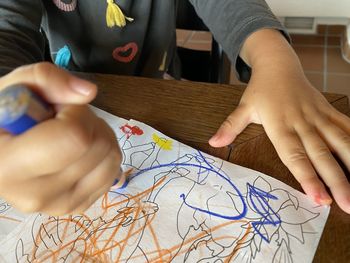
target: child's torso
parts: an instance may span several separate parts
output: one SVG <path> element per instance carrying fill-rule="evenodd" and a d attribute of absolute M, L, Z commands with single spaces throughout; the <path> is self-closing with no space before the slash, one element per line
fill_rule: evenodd
<path fill-rule="evenodd" d="M 78 71 L 100 72 L 152 76 L 161 76 L 166 69 L 172 56 L 175 43 L 175 1 L 171 0 L 114 0 L 126 16 L 135 19 L 131 21 L 126 21 L 126 27 L 115 26 L 111 28 L 107 26 L 106 15 L 108 3 L 114 1 L 100 0 L 42 0 L 46 10 L 42 24 L 50 43 L 50 51 L 54 62 L 60 49 L 67 46 L 71 54 L 67 68 Z"/>

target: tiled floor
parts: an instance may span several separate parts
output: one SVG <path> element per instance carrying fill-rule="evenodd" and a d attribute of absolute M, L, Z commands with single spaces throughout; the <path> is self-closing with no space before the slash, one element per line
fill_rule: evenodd
<path fill-rule="evenodd" d="M 350 64 L 345 61 L 342 57 L 341 50 L 341 41 L 342 35 L 345 29 L 343 26 L 322 26 L 324 25 L 318 27 L 318 33 L 315 35 L 291 35 L 292 40 L 292 44 L 301 61 L 306 75 L 312 84 L 321 91 L 331 92 L 345 94 L 350 97 Z M 194 49 L 208 50 L 211 46 L 211 34 L 204 32 L 198 32 L 179 30 L 177 31 L 178 41 L 178 45 Z M 232 72 L 231 75 L 231 84 L 241 84 Z"/>

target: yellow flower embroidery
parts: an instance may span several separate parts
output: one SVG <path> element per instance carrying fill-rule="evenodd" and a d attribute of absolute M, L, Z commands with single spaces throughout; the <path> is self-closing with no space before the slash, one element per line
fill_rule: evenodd
<path fill-rule="evenodd" d="M 172 142 L 171 140 L 159 137 L 158 135 L 154 133 L 152 137 L 154 142 L 162 149 L 165 150 L 172 150 Z"/>

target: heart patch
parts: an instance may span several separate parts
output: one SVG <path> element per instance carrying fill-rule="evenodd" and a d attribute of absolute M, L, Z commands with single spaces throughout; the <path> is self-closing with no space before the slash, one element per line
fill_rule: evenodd
<path fill-rule="evenodd" d="M 53 3 L 61 10 L 67 12 L 71 12 L 75 10 L 77 5 L 77 0 L 72 0 L 66 1 L 69 3 L 66 3 L 61 0 L 53 0 Z"/>
<path fill-rule="evenodd" d="M 124 46 L 115 48 L 112 55 L 113 55 L 113 58 L 118 61 L 124 63 L 130 63 L 135 57 L 138 52 L 138 47 L 136 43 L 134 42 L 130 42 L 132 43 L 129 43 Z"/>

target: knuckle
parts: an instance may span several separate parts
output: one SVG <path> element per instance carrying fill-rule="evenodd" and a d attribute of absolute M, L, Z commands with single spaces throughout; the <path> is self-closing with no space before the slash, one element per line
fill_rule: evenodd
<path fill-rule="evenodd" d="M 332 122 L 330 116 L 326 115 L 328 114 L 323 114 L 319 113 L 315 119 L 314 121 L 316 125 L 321 126 L 327 127 L 331 127 L 332 126 Z"/>
<path fill-rule="evenodd" d="M 32 197 L 21 201 L 18 205 L 19 209 L 24 212 L 29 213 L 39 212 L 44 206 L 45 205 L 45 201 L 42 198 L 38 197 Z"/>
<path fill-rule="evenodd" d="M 313 137 L 316 133 L 316 129 L 314 127 L 307 125 L 306 124 L 304 128 L 303 126 L 302 132 L 302 136 L 305 137 L 309 138 Z"/>
<path fill-rule="evenodd" d="M 331 155 L 330 150 L 325 146 L 321 146 L 317 148 L 314 153 L 314 157 L 317 161 L 318 160 L 330 159 Z"/>
<path fill-rule="evenodd" d="M 349 150 L 350 148 L 350 137 L 346 134 L 341 134 L 339 137 L 339 139 L 343 145 L 344 144 Z"/>
<path fill-rule="evenodd" d="M 234 126 L 233 122 L 230 117 L 229 117 L 225 119 L 222 125 L 223 126 L 225 126 L 232 129 Z"/>
<path fill-rule="evenodd" d="M 41 81 L 42 80 L 48 80 L 51 72 L 53 71 L 54 67 L 51 63 L 47 62 L 43 62 L 39 63 L 33 64 L 32 68 L 33 74 L 36 80 L 38 80 L 40 83 Z"/>
<path fill-rule="evenodd" d="M 317 177 L 313 174 L 306 172 L 303 170 L 299 169 L 299 170 L 294 176 L 296 179 L 301 185 L 318 184 L 319 181 Z"/>
<path fill-rule="evenodd" d="M 21 74 L 24 71 L 28 70 L 32 70 L 35 65 L 38 64 L 38 63 L 34 64 L 31 64 L 25 65 L 18 67 L 12 71 L 12 72 L 7 75 L 8 76 L 12 76 L 17 74 Z"/>
<path fill-rule="evenodd" d="M 300 149 L 298 149 L 294 151 L 290 153 L 289 153 L 285 159 L 286 159 L 286 164 L 288 164 L 292 165 L 299 162 L 303 161 L 307 161 L 308 159 L 308 158 L 304 150 Z"/>
<path fill-rule="evenodd" d="M 86 131 L 78 122 L 70 122 L 65 128 L 65 135 L 68 137 L 71 144 L 77 151 L 78 149 L 78 153 L 83 153 L 87 151 L 90 147 L 92 143 L 93 139 L 93 136 Z"/>
<path fill-rule="evenodd" d="M 33 70 L 37 73 L 45 73 L 48 71 L 46 70 L 51 70 L 55 67 L 51 64 L 53 63 L 45 62 L 41 62 L 39 63 L 33 64 Z"/>
<path fill-rule="evenodd" d="M 301 125 L 305 123 L 305 115 L 297 109 L 293 108 L 291 108 L 287 111 L 288 113 L 284 115 L 284 120 L 289 120 L 291 124 L 292 123 L 299 125 Z"/>

